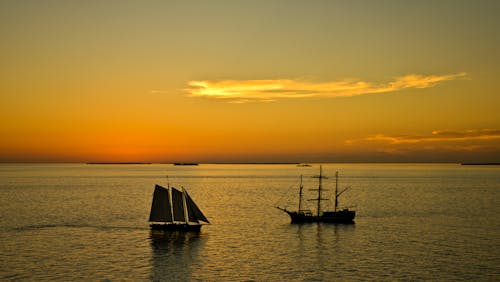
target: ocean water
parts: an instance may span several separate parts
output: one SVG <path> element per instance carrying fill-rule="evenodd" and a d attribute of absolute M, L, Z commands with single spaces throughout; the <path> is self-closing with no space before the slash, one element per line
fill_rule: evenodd
<path fill-rule="evenodd" d="M 357 216 L 354 225 L 305 224 L 291 226 L 288 215 L 275 208 L 277 204 L 291 208 L 297 207 L 299 175 L 304 175 L 305 191 L 316 188 L 319 163 L 307 168 L 293 165 L 242 165 L 202 164 L 198 166 L 175 166 L 167 164 L 135 165 L 36 164 L 0 164 L 0 280 L 45 281 L 61 280 L 162 281 L 350 281 L 371 280 L 500 281 L 500 166 L 463 166 L 452 164 L 323 164 L 323 173 L 331 177 L 324 182 L 325 198 L 334 191 L 334 171 L 340 172 L 340 187 L 351 187 L 340 199 L 341 205 L 355 206 Z M 192 197 L 211 222 L 199 234 L 163 233 L 151 232 L 147 222 L 155 183 L 167 186 L 167 181 L 173 186 L 186 188 Z"/>

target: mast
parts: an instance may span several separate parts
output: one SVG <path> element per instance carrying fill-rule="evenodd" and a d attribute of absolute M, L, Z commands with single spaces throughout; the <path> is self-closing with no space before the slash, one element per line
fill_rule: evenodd
<path fill-rule="evenodd" d="M 321 201 L 322 183 L 322 177 L 323 179 L 322 172 L 322 167 L 320 164 L 319 186 L 318 184 L 318 194 L 317 211 L 317 215 L 319 218 L 321 207 Z"/>
<path fill-rule="evenodd" d="M 318 192 L 318 197 L 313 199 L 308 199 L 311 201 L 317 201 L 317 215 L 319 218 L 321 211 L 321 201 L 324 200 L 329 200 L 327 199 L 321 198 L 322 192 L 323 191 L 322 184 L 322 179 L 328 177 L 323 176 L 322 173 L 322 166 L 320 166 L 320 175 L 318 176 L 314 176 L 314 178 L 319 178 L 319 182 L 318 189 L 310 189 L 313 190 L 317 190 Z"/>
<path fill-rule="evenodd" d="M 167 195 L 169 203 L 170 203 L 171 215 L 172 216 L 171 221 L 173 224 L 174 220 L 174 213 L 172 197 L 172 189 L 168 188 L 170 189 L 167 189 Z"/>
<path fill-rule="evenodd" d="M 336 181 L 335 182 L 335 198 L 334 209 L 335 213 L 337 211 L 338 201 L 338 171 L 336 171 L 335 176 Z"/>
<path fill-rule="evenodd" d="M 187 224 L 189 220 L 188 211 L 186 201 L 186 192 L 184 188 L 182 187 L 181 186 L 182 190 L 182 192 L 183 198 L 182 196 L 183 201 L 184 215 L 185 219 L 185 223 Z"/>
<path fill-rule="evenodd" d="M 302 175 L 300 175 L 300 179 L 299 194 L 299 199 L 298 212 L 300 212 L 302 208 L 301 209 L 302 203 L 303 186 L 302 181 Z"/>

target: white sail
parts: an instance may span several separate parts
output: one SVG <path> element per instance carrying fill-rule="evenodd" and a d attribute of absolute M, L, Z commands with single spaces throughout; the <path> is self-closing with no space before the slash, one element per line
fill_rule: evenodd
<path fill-rule="evenodd" d="M 150 215 L 149 221 L 156 222 L 172 222 L 171 206 L 170 201 L 168 190 L 160 185 L 156 185 L 155 188 L 153 198 Z"/>
<path fill-rule="evenodd" d="M 186 196 L 186 203 L 188 212 L 189 220 L 190 221 L 194 222 L 203 221 L 209 223 L 208 219 L 207 219 L 198 207 L 191 198 L 187 192 L 188 191 L 184 191 Z"/>

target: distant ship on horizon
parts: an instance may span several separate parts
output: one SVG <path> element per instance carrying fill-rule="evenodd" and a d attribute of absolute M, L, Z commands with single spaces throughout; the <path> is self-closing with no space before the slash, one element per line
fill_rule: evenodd
<path fill-rule="evenodd" d="M 320 165 L 320 173 L 318 177 L 319 180 L 318 189 L 316 189 L 318 192 L 317 198 L 308 200 L 317 201 L 317 209 L 315 214 L 310 210 L 302 209 L 303 188 L 302 181 L 302 174 L 300 178 L 299 195 L 299 202 L 297 211 L 291 211 L 276 205 L 276 208 L 285 212 L 291 217 L 291 223 L 310 223 L 314 222 L 321 223 L 353 224 L 356 212 L 348 208 L 338 209 L 338 199 L 342 193 L 349 189 L 347 188 L 339 192 L 338 191 L 338 170 L 335 174 L 336 181 L 335 182 L 335 192 L 334 211 L 322 211 L 321 202 L 329 199 L 322 198 L 322 179 L 327 178 L 322 173 L 322 168 Z"/>

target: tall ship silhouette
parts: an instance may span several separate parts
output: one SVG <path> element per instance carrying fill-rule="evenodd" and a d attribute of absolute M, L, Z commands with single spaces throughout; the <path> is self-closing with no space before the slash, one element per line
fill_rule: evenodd
<path fill-rule="evenodd" d="M 300 178 L 298 210 L 294 211 L 279 206 L 275 206 L 289 215 L 291 219 L 291 223 L 313 223 L 311 222 L 326 223 L 353 224 L 356 213 L 355 211 L 348 208 L 339 209 L 339 197 L 350 188 L 346 188 L 339 192 L 338 187 L 338 170 L 335 174 L 335 190 L 334 209 L 329 211 L 322 211 L 322 201 L 330 200 L 323 197 L 323 191 L 322 182 L 325 177 L 322 173 L 322 168 L 320 165 L 320 173 L 317 177 L 319 181 L 317 190 L 317 197 L 309 200 L 310 201 L 316 201 L 317 203 L 316 213 L 314 213 L 310 210 L 303 209 L 303 195 L 302 174 Z"/>
<path fill-rule="evenodd" d="M 156 184 L 155 186 L 149 220 L 151 229 L 154 230 L 179 231 L 200 231 L 202 225 L 200 222 L 210 223 L 205 216 L 184 188 L 180 190 L 173 187 L 166 188 Z"/>

